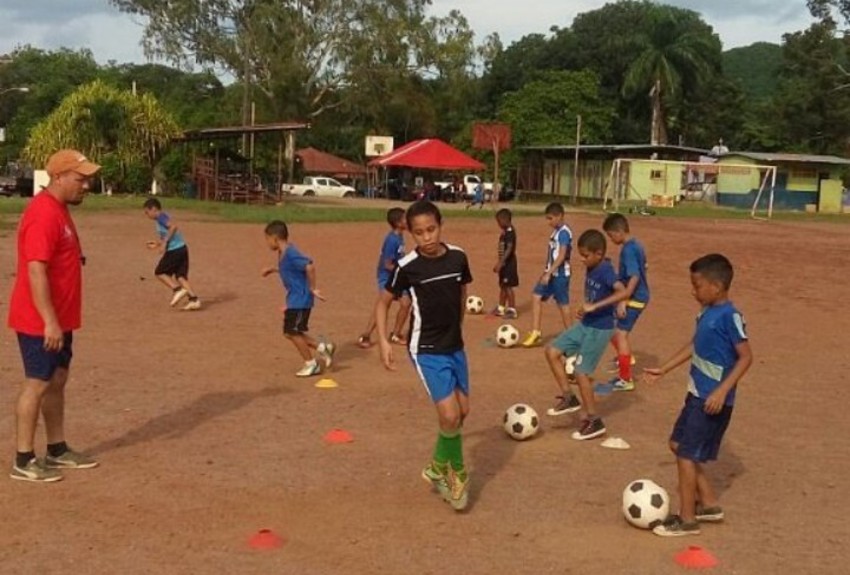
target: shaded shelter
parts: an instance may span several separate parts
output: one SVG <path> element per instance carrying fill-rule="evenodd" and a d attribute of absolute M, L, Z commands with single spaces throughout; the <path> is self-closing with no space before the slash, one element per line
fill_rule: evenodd
<path fill-rule="evenodd" d="M 484 164 L 461 151 L 438 139 L 422 139 L 413 141 L 388 153 L 371 160 L 368 165 L 375 168 L 382 167 L 386 168 L 394 166 L 447 171 L 458 170 L 479 171 L 485 168 Z"/>
<path fill-rule="evenodd" d="M 367 171 L 365 166 L 347 159 L 310 147 L 301 149 L 295 152 L 296 161 L 302 173 L 312 175 L 323 175 L 330 176 L 340 179 L 353 179 L 365 176 Z"/>

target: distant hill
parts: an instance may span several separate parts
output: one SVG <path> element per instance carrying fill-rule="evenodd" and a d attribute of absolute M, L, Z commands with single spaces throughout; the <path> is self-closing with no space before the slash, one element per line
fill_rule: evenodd
<path fill-rule="evenodd" d="M 777 74 L 782 58 L 782 47 L 776 44 L 760 42 L 748 46 L 731 49 L 723 53 L 723 65 L 724 75 L 737 83 L 748 97 L 759 100 L 767 99 L 774 93 L 778 81 Z"/>

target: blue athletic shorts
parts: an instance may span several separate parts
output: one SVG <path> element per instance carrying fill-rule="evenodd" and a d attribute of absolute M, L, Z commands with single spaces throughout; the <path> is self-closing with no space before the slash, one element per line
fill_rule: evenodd
<path fill-rule="evenodd" d="M 640 309 L 632 307 L 626 307 L 626 316 L 623 318 L 617 318 L 616 327 L 619 330 L 626 332 L 631 332 L 644 309 Z"/>
<path fill-rule="evenodd" d="M 457 388 L 465 395 L 469 396 L 469 380 L 467 359 L 465 351 L 461 350 L 450 354 L 411 354 L 411 358 L 418 373 L 432 401 L 436 403 L 452 395 Z"/>
<path fill-rule="evenodd" d="M 62 335 L 64 339 L 62 349 L 57 352 L 44 350 L 44 337 L 17 333 L 20 350 L 24 366 L 25 377 L 49 382 L 57 368 L 69 369 L 73 354 L 72 350 L 73 332 L 66 332 Z"/>
<path fill-rule="evenodd" d="M 569 293 L 570 277 L 560 277 L 556 276 L 551 278 L 548 284 L 537 283 L 534 288 L 533 293 L 541 297 L 543 301 L 547 301 L 549 298 L 553 298 L 559 306 L 565 306 L 569 305 Z"/>
<path fill-rule="evenodd" d="M 589 327 L 580 322 L 575 324 L 555 338 L 549 345 L 557 349 L 567 357 L 576 355 L 575 372 L 589 375 L 594 372 L 614 332 L 614 329 L 606 330 Z"/>
<path fill-rule="evenodd" d="M 733 406 L 727 405 L 716 415 L 710 415 L 704 412 L 704 401 L 688 392 L 681 412 L 674 426 L 670 440 L 678 444 L 676 455 L 680 458 L 700 463 L 716 460 L 722 439 L 731 419 Z"/>

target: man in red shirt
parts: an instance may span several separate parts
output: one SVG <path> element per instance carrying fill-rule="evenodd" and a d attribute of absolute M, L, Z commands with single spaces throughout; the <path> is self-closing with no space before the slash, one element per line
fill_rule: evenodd
<path fill-rule="evenodd" d="M 47 187 L 33 199 L 22 215 L 17 232 L 17 275 L 10 302 L 8 324 L 17 334 L 25 371 L 25 380 L 21 387 L 16 410 L 16 458 L 10 476 L 14 479 L 49 483 L 63 479 L 59 469 L 96 467 L 96 461 L 69 448 L 65 441 L 64 428 L 64 395 L 72 354 L 73 331 L 81 327 L 82 274 L 81 269 L 83 259 L 79 239 L 67 205 L 80 205 L 90 187 L 92 178 L 101 168 L 76 150 L 61 150 L 51 156 L 46 166 L 50 181 Z M 39 414 L 44 416 L 47 439 L 47 454 L 43 462 L 34 457 L 34 440 Z"/>

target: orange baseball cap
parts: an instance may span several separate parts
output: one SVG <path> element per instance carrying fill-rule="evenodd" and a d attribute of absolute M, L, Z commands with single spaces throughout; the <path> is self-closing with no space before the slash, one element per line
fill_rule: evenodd
<path fill-rule="evenodd" d="M 101 166 L 90 161 L 81 152 L 71 149 L 64 149 L 54 153 L 49 159 L 45 168 L 50 177 L 67 172 L 75 172 L 84 176 L 92 176 L 100 170 Z"/>

